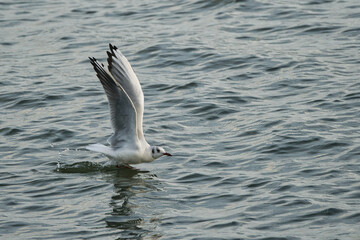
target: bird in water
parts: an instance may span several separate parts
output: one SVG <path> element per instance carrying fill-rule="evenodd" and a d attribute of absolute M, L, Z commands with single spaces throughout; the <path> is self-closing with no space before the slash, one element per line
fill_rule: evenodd
<path fill-rule="evenodd" d="M 144 95 L 140 83 L 133 70 L 129 62 L 116 46 L 109 44 L 110 51 L 107 51 L 108 59 L 107 57 L 108 66 L 107 68 L 93 57 L 89 59 L 103 87 L 109 102 L 111 125 L 114 132 L 108 139 L 109 147 L 99 143 L 88 145 L 86 149 L 104 154 L 111 160 L 115 162 L 117 166 L 122 165 L 128 166 L 131 164 L 137 164 L 151 162 L 160 157 L 165 156 L 173 156 L 161 147 L 155 146 L 150 146 L 145 139 L 142 125 L 143 121 L 144 103 Z"/>

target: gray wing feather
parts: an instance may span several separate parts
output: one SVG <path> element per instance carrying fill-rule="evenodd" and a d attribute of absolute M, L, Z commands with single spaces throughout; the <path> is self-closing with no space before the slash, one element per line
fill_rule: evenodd
<path fill-rule="evenodd" d="M 139 138 L 143 138 L 143 131 L 142 124 L 143 120 L 144 104 L 144 97 L 142 89 L 140 83 L 133 70 L 130 64 L 123 54 L 119 50 L 116 46 L 109 44 L 110 52 L 107 52 L 108 56 L 108 69 L 114 78 L 123 88 L 133 103 L 136 110 L 137 116 L 137 133 Z"/>
<path fill-rule="evenodd" d="M 108 140 L 111 146 L 115 147 L 130 141 L 136 141 L 137 136 L 136 129 L 136 110 L 131 100 L 126 92 L 121 85 L 117 83 L 109 73 L 105 70 L 104 65 L 100 64 L 95 58 L 89 58 L 91 63 L 92 64 L 103 87 L 108 99 L 110 110 L 111 119 L 111 123 L 114 133 Z"/>

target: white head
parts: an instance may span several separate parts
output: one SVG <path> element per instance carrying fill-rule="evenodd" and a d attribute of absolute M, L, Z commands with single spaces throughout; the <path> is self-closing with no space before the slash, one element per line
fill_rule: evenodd
<path fill-rule="evenodd" d="M 151 149 L 152 158 L 155 159 L 156 159 L 165 155 L 168 156 L 172 156 L 171 154 L 166 152 L 162 147 L 152 146 Z"/>

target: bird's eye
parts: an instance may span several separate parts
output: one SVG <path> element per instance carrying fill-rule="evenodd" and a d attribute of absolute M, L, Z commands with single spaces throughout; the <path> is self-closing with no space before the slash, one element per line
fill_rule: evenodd
<path fill-rule="evenodd" d="M 154 154 L 154 149 L 152 149 L 152 154 Z"/>
<path fill-rule="evenodd" d="M 160 151 L 158 147 L 157 150 L 158 154 Z"/>

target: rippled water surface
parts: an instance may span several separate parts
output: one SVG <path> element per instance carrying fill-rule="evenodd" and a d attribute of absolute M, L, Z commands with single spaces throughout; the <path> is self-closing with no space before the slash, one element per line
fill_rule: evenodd
<path fill-rule="evenodd" d="M 358 0 L 236 1 L 195 0 L 179 1 L 4 1 L 0 3 L 1 28 L 0 43 L 0 136 L 0 239 L 360 239 L 360 53 L 360 4 Z M 118 169 L 108 164 L 106 156 L 84 150 L 85 145 L 98 142 L 105 143 L 111 132 L 107 102 L 104 92 L 88 60 L 89 55 L 105 62 L 109 42 L 118 46 L 129 60 L 142 84 L 145 97 L 144 130 L 149 143 L 163 146 L 175 156 L 148 164 L 136 165 L 137 169 Z"/>

